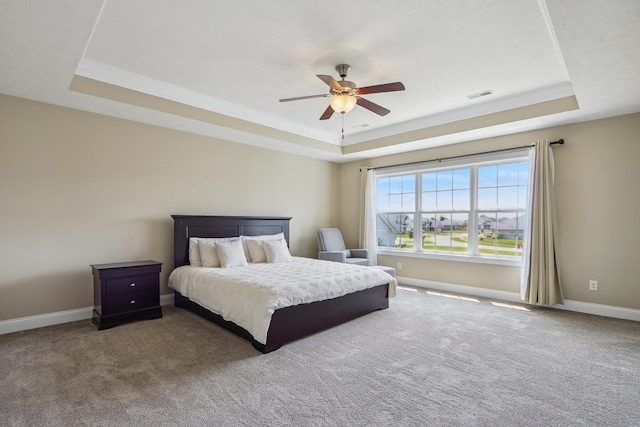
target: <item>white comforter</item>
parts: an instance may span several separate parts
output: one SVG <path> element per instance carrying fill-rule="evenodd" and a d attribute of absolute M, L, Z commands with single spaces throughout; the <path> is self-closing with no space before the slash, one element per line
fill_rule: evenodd
<path fill-rule="evenodd" d="M 169 286 L 195 302 L 222 316 L 226 320 L 231 321 L 249 331 L 258 342 L 265 344 L 272 314 L 280 308 L 334 298 L 361 290 L 389 283 L 388 297 L 395 296 L 397 281 L 391 276 L 380 269 L 298 257 L 294 257 L 292 262 L 248 264 L 248 266 L 231 268 L 213 268 L 182 266 L 174 270 L 169 277 Z"/>

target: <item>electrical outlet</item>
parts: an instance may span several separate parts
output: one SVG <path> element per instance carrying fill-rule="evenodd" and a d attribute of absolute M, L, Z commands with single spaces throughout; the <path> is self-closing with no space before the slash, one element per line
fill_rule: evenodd
<path fill-rule="evenodd" d="M 400 262 L 397 263 L 397 268 L 398 270 L 402 270 L 402 263 Z"/>
<path fill-rule="evenodd" d="M 589 283 L 589 290 L 593 291 L 597 291 L 598 289 L 598 281 L 594 280 L 590 280 Z"/>

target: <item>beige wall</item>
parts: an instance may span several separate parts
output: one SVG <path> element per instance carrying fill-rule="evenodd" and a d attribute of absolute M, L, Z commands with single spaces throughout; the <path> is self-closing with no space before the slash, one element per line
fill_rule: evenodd
<path fill-rule="evenodd" d="M 380 166 L 527 144 L 538 138 L 565 139 L 565 146 L 555 147 L 560 235 L 558 259 L 566 299 L 640 309 L 640 264 L 637 260 L 640 227 L 634 217 L 640 208 L 640 169 L 635 164 L 640 155 L 640 114 L 576 124 L 339 165 L 142 124 L 0 95 L 0 290 L 0 320 L 92 306 L 91 264 L 153 258 L 164 263 L 161 279 L 163 294 L 169 292 L 165 285 L 172 265 L 172 214 L 273 215 L 291 216 L 291 248 L 293 255 L 317 256 L 316 229 L 323 226 L 340 226 L 349 245 L 358 244 L 360 185 L 359 168 L 364 165 Z M 402 261 L 400 276 L 514 292 L 518 290 L 519 268 L 399 257 L 380 257 L 379 263 L 393 266 Z M 589 278 L 599 280 L 599 292 L 587 291 Z"/>
<path fill-rule="evenodd" d="M 91 264 L 147 259 L 164 262 L 161 294 L 169 293 L 165 283 L 172 266 L 172 214 L 271 215 L 291 216 L 291 250 L 294 255 L 315 257 L 317 253 L 316 229 L 337 224 L 338 165 L 331 163 L 248 146 L 6 96 L 0 96 L 0 320 L 93 306 Z"/>
<path fill-rule="evenodd" d="M 636 218 L 640 208 L 640 168 L 637 163 L 640 158 L 640 113 L 494 138 L 340 165 L 339 224 L 351 246 L 358 243 L 358 221 L 360 185 L 359 168 L 364 165 L 381 166 L 413 161 L 418 161 L 528 144 L 537 139 L 548 138 L 555 140 L 562 138 L 567 142 L 562 146 L 555 146 L 557 207 L 559 227 L 558 259 L 563 290 L 567 299 L 636 309 L 640 309 L 640 263 L 639 259 L 640 225 Z M 413 278 L 514 292 L 519 292 L 519 268 L 493 265 L 400 257 L 380 256 L 379 263 L 393 266 L 402 261 L 403 268 L 397 275 Z M 595 292 L 587 290 L 589 279 L 599 280 L 599 290 Z"/>

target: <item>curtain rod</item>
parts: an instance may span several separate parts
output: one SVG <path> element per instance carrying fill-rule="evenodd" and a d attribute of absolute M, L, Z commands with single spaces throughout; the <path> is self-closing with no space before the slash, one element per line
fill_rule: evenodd
<path fill-rule="evenodd" d="M 453 156 L 428 160 L 418 161 L 398 164 L 378 167 L 367 167 L 366 170 L 374 170 L 381 169 L 404 166 L 434 162 L 440 162 L 444 160 L 449 160 L 480 155 L 511 151 L 521 149 L 528 148 L 534 146 L 534 144 L 530 144 L 528 145 L 520 146 L 502 149 L 488 151 L 476 153 Z M 550 142 L 550 145 L 560 145 L 564 144 L 564 139 L 560 139 L 557 141 Z M 364 170 L 360 167 L 360 171 Z"/>

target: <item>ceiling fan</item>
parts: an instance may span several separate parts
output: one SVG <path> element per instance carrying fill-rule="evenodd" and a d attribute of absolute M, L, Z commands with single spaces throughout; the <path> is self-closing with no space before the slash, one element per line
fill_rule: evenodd
<path fill-rule="evenodd" d="M 320 118 L 320 120 L 326 120 L 330 118 L 335 111 L 343 114 L 352 110 L 356 104 L 373 112 L 381 116 L 386 115 L 391 111 L 360 96 L 376 93 L 397 91 L 401 91 L 405 90 L 405 86 L 400 82 L 391 83 L 362 87 L 358 88 L 353 82 L 346 80 L 347 74 L 351 68 L 349 64 L 341 64 L 334 67 L 342 79 L 339 82 L 329 75 L 317 75 L 317 77 L 327 84 L 330 89 L 328 94 L 323 94 L 281 99 L 279 101 L 284 102 L 323 97 L 330 97 L 330 104 Z"/>

